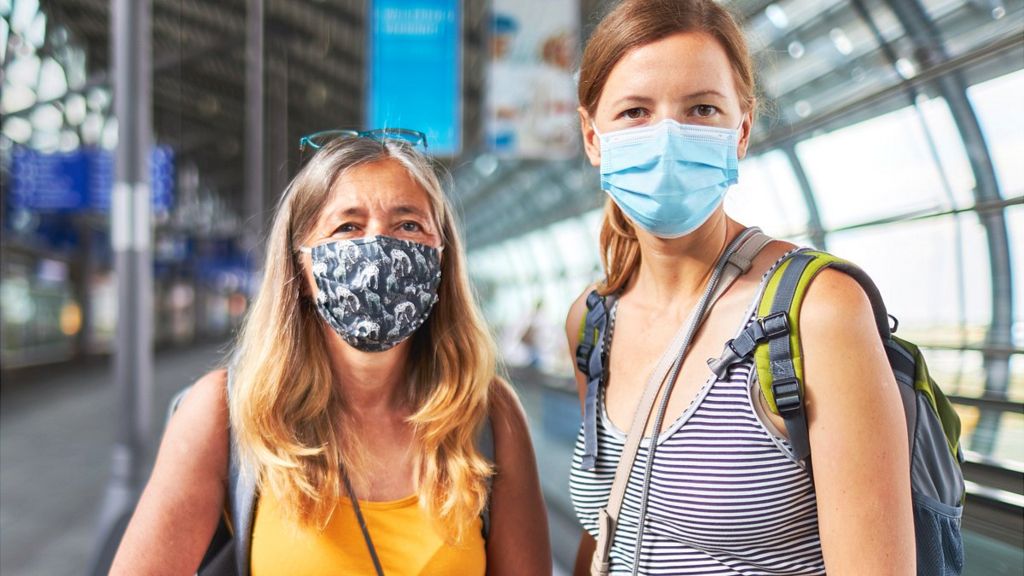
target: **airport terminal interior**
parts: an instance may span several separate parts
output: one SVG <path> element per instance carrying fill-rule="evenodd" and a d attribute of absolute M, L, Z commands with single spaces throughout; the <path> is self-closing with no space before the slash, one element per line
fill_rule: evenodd
<path fill-rule="evenodd" d="M 274 206 L 306 158 L 299 138 L 323 130 L 405 127 L 423 130 L 458 214 L 473 287 L 501 354 L 502 363 L 527 412 L 549 518 L 555 574 L 571 573 L 581 530 L 568 495 L 569 467 L 580 426 L 580 403 L 564 329 L 569 304 L 603 275 L 598 241 L 607 195 L 582 149 L 576 90 L 581 49 L 611 0 L 0 0 L 0 61 L 2 65 L 0 156 L 0 369 L 0 574 L 53 576 L 105 573 L 118 528 L 110 503 L 134 496 L 152 463 L 171 396 L 225 360 L 258 286 L 263 244 Z M 741 23 L 754 56 L 759 103 L 748 152 L 724 201 L 727 213 L 780 239 L 828 251 L 860 265 L 876 282 L 901 336 L 920 346 L 932 373 L 960 417 L 966 495 L 963 524 L 967 575 L 1024 574 L 1024 0 L 720 0 Z M 127 165 L 142 167 L 150 207 L 137 203 L 149 224 L 141 236 L 120 230 Z M 123 450 L 129 450 L 139 474 L 118 475 Z"/>

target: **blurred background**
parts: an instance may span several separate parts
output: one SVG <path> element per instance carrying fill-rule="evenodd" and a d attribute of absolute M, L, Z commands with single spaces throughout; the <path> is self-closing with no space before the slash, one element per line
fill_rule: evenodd
<path fill-rule="evenodd" d="M 431 152 L 450 169 L 476 290 L 529 415 L 550 517 L 556 574 L 571 568 L 580 531 L 567 496 L 568 465 L 580 418 L 562 326 L 569 303 L 600 274 L 597 239 L 604 197 L 579 145 L 574 76 L 583 42 L 612 0 L 0 0 L 0 60 L 2 67 L 0 158 L 0 573 L 13 575 L 101 574 L 154 457 L 169 397 L 223 360 L 256 286 L 260 247 L 274 204 L 299 164 L 299 136 L 322 129 L 400 126 L 426 131 Z M 725 200 L 731 214 L 780 238 L 824 248 L 863 266 L 877 282 L 903 336 L 922 345 L 935 379 L 951 397 L 962 419 L 968 496 L 964 524 L 968 575 L 1023 574 L 1024 564 L 1024 0 L 722 0 L 743 23 L 756 58 L 762 105 L 740 181 Z"/>

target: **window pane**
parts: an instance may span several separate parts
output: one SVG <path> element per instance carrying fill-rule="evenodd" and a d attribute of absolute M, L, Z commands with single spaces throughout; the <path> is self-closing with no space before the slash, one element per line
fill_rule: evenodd
<path fill-rule="evenodd" d="M 1003 196 L 1005 198 L 1024 195 L 1024 165 L 1021 161 L 1024 156 L 1024 101 L 1021 97 L 1024 92 L 1024 70 L 1021 70 L 969 87 L 967 93 L 981 125 Z"/>
<path fill-rule="evenodd" d="M 1014 290 L 1014 317 L 1012 333 L 1012 342 L 1015 347 L 1024 348 L 1024 206 L 1019 205 L 1005 208 L 1004 215 L 1006 220 L 1009 236 L 1009 245 L 1012 275 L 1012 282 Z"/>
<path fill-rule="evenodd" d="M 907 107 L 852 126 L 798 143 L 797 152 L 816 196 L 824 228 L 829 229 L 867 222 L 905 212 L 946 208 L 955 205 L 969 205 L 973 200 L 971 193 L 973 182 L 965 153 L 954 130 L 949 110 L 943 99 L 932 99 L 922 104 L 920 108 L 945 171 L 941 173 L 917 110 Z M 952 188 L 953 202 L 947 193 L 947 182 Z"/>
<path fill-rule="evenodd" d="M 934 380 L 947 395 L 969 397 L 978 397 L 984 394 L 986 376 L 983 363 L 983 357 L 981 353 L 976 351 L 968 351 L 921 348 L 928 366 L 930 374 Z"/>
<path fill-rule="evenodd" d="M 848 2 L 805 0 L 782 0 L 768 4 L 744 23 L 758 69 L 762 72 L 762 89 L 775 105 L 774 116 L 785 125 L 835 108 L 861 95 L 896 83 L 901 79 L 880 49 L 877 37 Z M 903 28 L 884 2 L 865 0 L 883 39 L 891 43 L 903 36 Z M 750 3 L 733 2 L 738 10 L 748 13 L 751 9 Z"/>
<path fill-rule="evenodd" d="M 954 217 L 937 218 L 837 232 L 829 236 L 829 247 L 832 252 L 859 265 L 872 276 L 884 298 L 889 312 L 900 320 L 899 334 L 919 344 L 961 345 L 965 342 L 981 344 L 991 320 L 991 275 L 985 234 L 977 219 L 969 216 L 960 219 L 962 244 L 957 240 L 958 232 Z M 960 269 L 958 250 L 962 245 L 962 269 Z"/>
<path fill-rule="evenodd" d="M 1011 400 L 1024 402 L 1024 354 L 1016 354 L 1011 356 L 1010 361 L 1010 383 L 1008 392 L 1008 396 Z"/>
<path fill-rule="evenodd" d="M 553 252 L 557 250 L 560 255 L 560 260 L 564 262 L 567 276 L 576 277 L 590 275 L 598 255 L 597 242 L 590 238 L 584 223 L 580 218 L 571 218 L 554 224 L 548 228 L 550 237 L 555 244 L 549 248 Z"/>
<path fill-rule="evenodd" d="M 778 237 L 790 236 L 806 231 L 808 227 L 808 214 L 806 204 L 789 161 L 783 152 L 776 150 L 743 160 L 740 165 L 740 182 L 729 190 L 725 200 L 726 212 L 744 224 L 760 226 L 767 234 Z"/>
<path fill-rule="evenodd" d="M 972 450 L 997 459 L 1024 463 L 1024 415 L 1014 412 L 992 413 L 986 414 L 977 407 L 954 405 L 961 421 L 961 444 L 965 450 Z"/>
<path fill-rule="evenodd" d="M 537 280 L 546 281 L 557 278 L 562 273 L 564 266 L 560 259 L 560 255 L 552 240 L 548 229 L 540 229 L 525 236 L 524 240 L 530 248 L 530 253 L 537 275 Z"/>
<path fill-rule="evenodd" d="M 922 0 L 922 4 L 944 40 L 945 48 L 950 57 L 954 57 L 990 44 L 995 40 L 1011 35 L 1019 35 L 1024 14 L 1024 3 L 1018 1 L 980 2 L 969 0 Z"/>

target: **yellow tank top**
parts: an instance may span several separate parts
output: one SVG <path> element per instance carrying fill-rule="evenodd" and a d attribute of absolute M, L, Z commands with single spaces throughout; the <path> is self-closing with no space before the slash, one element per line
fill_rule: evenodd
<path fill-rule="evenodd" d="M 373 564 L 350 500 L 342 500 L 324 531 L 298 526 L 285 516 L 277 499 L 268 494 L 260 494 L 253 529 L 251 560 L 251 575 L 256 576 L 291 575 L 298 576 L 332 574 L 375 575 Z M 398 500 L 383 502 L 358 502 L 384 572 L 388 576 L 438 575 L 464 576 L 483 575 L 486 570 L 485 543 L 481 533 L 482 521 L 478 518 L 460 545 L 447 544 L 437 532 L 432 521 L 419 506 L 416 494 Z"/>

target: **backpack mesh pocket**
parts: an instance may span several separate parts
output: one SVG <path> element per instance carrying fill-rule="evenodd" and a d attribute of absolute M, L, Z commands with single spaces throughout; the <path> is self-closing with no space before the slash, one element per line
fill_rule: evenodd
<path fill-rule="evenodd" d="M 921 576 L 954 576 L 962 573 L 964 560 L 963 547 L 960 529 L 962 506 L 948 506 L 915 492 L 913 496 L 913 508 L 917 549 L 917 574 Z"/>

